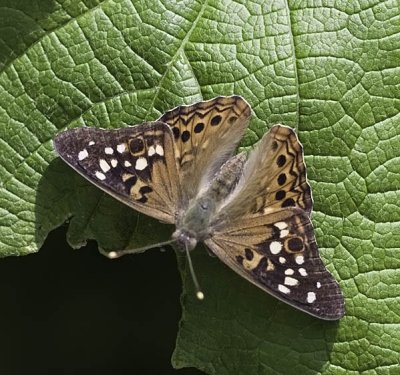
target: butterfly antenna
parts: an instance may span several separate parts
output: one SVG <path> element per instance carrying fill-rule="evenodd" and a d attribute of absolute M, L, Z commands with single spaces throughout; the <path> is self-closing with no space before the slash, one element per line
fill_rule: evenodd
<path fill-rule="evenodd" d="M 193 281 L 196 291 L 196 296 L 199 300 L 203 300 L 204 298 L 204 294 L 201 290 L 195 273 L 194 270 L 190 254 L 187 243 L 185 243 L 185 249 L 188 261 L 190 271 Z"/>

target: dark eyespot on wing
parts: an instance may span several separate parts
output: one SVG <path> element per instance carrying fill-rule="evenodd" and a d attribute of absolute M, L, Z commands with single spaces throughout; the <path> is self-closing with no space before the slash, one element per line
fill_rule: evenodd
<path fill-rule="evenodd" d="M 194 132 L 198 134 L 199 133 L 201 133 L 204 129 L 205 126 L 204 123 L 200 122 L 196 124 L 194 128 Z"/>
<path fill-rule="evenodd" d="M 291 198 L 289 198 L 285 200 L 282 204 L 282 208 L 295 206 L 296 205 L 295 201 Z"/>
<path fill-rule="evenodd" d="M 286 161 L 286 156 L 284 155 L 279 155 L 279 156 L 276 161 L 276 162 L 278 166 L 279 167 L 283 167 L 285 165 Z"/>
<path fill-rule="evenodd" d="M 135 138 L 129 142 L 130 150 L 133 154 L 139 153 L 143 151 L 144 149 L 144 144 L 143 140 L 139 138 Z"/>
<path fill-rule="evenodd" d="M 219 115 L 214 116 L 211 120 L 211 126 L 216 126 L 220 124 L 222 117 Z"/>
<path fill-rule="evenodd" d="M 279 185 L 281 186 L 284 185 L 287 179 L 286 175 L 285 173 L 281 173 L 278 177 L 278 181 L 277 179 Z"/>
<path fill-rule="evenodd" d="M 180 136 L 180 129 L 177 127 L 173 127 L 172 129 L 174 136 L 175 139 L 178 139 Z"/>
<path fill-rule="evenodd" d="M 182 132 L 181 137 L 182 142 L 184 142 L 184 143 L 188 141 L 190 138 L 190 132 L 186 130 Z"/>

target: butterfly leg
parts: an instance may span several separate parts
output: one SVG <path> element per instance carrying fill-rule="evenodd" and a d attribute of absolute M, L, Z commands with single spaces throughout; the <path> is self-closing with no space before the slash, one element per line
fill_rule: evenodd
<path fill-rule="evenodd" d="M 172 239 L 167 241 L 154 244 L 138 248 L 131 249 L 127 249 L 115 251 L 111 251 L 109 252 L 101 248 L 99 248 L 99 252 L 103 255 L 110 259 L 114 259 L 130 254 L 135 254 L 143 252 L 147 250 L 160 247 L 164 247 L 165 245 L 169 245 L 175 242 L 176 241 Z"/>

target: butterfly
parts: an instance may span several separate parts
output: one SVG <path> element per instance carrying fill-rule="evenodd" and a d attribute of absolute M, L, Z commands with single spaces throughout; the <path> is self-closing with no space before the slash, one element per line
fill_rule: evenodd
<path fill-rule="evenodd" d="M 138 211 L 166 223 L 175 224 L 176 229 L 168 243 L 174 243 L 177 248 L 187 252 L 194 249 L 198 242 L 202 242 L 223 262 L 245 279 L 282 301 L 316 317 L 327 320 L 338 320 L 344 315 L 344 300 L 338 284 L 325 267 L 320 257 L 310 217 L 313 202 L 306 174 L 302 147 L 295 133 L 291 128 L 281 125 L 274 125 L 248 155 L 244 152 L 235 155 L 235 151 L 248 126 L 252 109 L 241 96 L 221 97 L 185 106 L 180 106 L 165 113 L 156 121 L 112 130 L 84 127 L 67 130 L 57 135 L 54 141 L 55 150 L 64 161 L 89 181 L 112 196 Z M 129 252 L 123 250 L 109 255 L 116 257 Z M 198 287 L 198 297 L 202 299 L 203 295 Z M 188 257 L 193 276 L 193 267 Z"/>

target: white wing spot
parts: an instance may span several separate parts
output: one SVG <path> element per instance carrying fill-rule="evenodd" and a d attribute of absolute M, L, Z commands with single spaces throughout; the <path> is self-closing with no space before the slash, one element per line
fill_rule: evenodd
<path fill-rule="evenodd" d="M 289 230 L 285 229 L 284 229 L 280 231 L 280 238 L 284 238 L 285 237 L 289 234 Z"/>
<path fill-rule="evenodd" d="M 284 282 L 285 285 L 291 286 L 295 286 L 299 284 L 298 280 L 294 278 L 290 277 L 285 277 Z"/>
<path fill-rule="evenodd" d="M 300 265 L 304 263 L 304 257 L 305 256 L 299 255 L 295 258 L 295 262 Z"/>
<path fill-rule="evenodd" d="M 91 141 L 87 144 L 90 146 L 95 145 L 95 142 L 93 141 Z"/>
<path fill-rule="evenodd" d="M 317 281 L 316 286 L 318 289 L 321 287 L 321 283 L 319 282 L 318 283 Z"/>
<path fill-rule="evenodd" d="M 281 230 L 286 229 L 288 226 L 286 222 L 278 222 L 274 224 L 274 226 Z"/>
<path fill-rule="evenodd" d="M 159 145 L 156 145 L 155 151 L 158 155 L 163 156 L 164 154 L 164 150 L 162 146 L 158 144 Z"/>
<path fill-rule="evenodd" d="M 122 154 L 123 153 L 126 151 L 126 146 L 124 143 L 122 144 L 117 145 L 117 151 Z"/>
<path fill-rule="evenodd" d="M 106 153 L 104 154 L 112 155 L 114 151 L 111 147 L 105 147 L 104 151 Z"/>
<path fill-rule="evenodd" d="M 124 164 L 125 167 L 131 167 L 132 165 L 129 161 L 125 161 Z"/>
<path fill-rule="evenodd" d="M 274 241 L 270 243 L 269 247 L 272 254 L 278 254 L 282 249 L 282 243 L 277 241 Z"/>
<path fill-rule="evenodd" d="M 154 146 L 150 146 L 148 150 L 148 154 L 149 156 L 153 156 L 156 152 L 156 148 L 155 150 Z"/>
<path fill-rule="evenodd" d="M 106 173 L 107 172 L 110 170 L 110 166 L 109 165 L 106 161 L 107 160 L 101 159 L 100 159 L 99 163 L 100 167 L 102 170 L 102 171 Z"/>
<path fill-rule="evenodd" d="M 114 169 L 118 164 L 118 161 L 115 159 L 111 159 L 111 164 Z"/>
<path fill-rule="evenodd" d="M 106 178 L 106 176 L 102 173 L 98 171 L 97 172 L 96 170 L 95 175 L 99 180 L 105 180 Z"/>
<path fill-rule="evenodd" d="M 303 268 L 299 268 L 298 272 L 299 272 L 301 276 L 306 276 L 308 275 L 307 271 Z"/>
<path fill-rule="evenodd" d="M 83 150 L 78 153 L 78 158 L 80 161 L 83 160 L 88 157 L 88 153 L 86 149 Z"/>
<path fill-rule="evenodd" d="M 309 303 L 313 303 L 316 299 L 316 294 L 313 292 L 308 292 L 307 295 L 307 302 Z"/>
<path fill-rule="evenodd" d="M 283 257 L 279 257 L 279 262 L 282 264 L 286 263 L 286 259 Z"/>
<path fill-rule="evenodd" d="M 283 293 L 285 294 L 289 294 L 290 293 L 290 289 L 285 286 L 281 284 L 278 285 L 278 290 Z"/>
<path fill-rule="evenodd" d="M 144 170 L 147 166 L 148 164 L 146 159 L 142 157 L 138 158 L 135 165 L 135 169 L 138 170 Z"/>
<path fill-rule="evenodd" d="M 289 268 L 285 270 L 285 275 L 293 275 L 294 274 L 294 270 L 290 268 Z"/>

